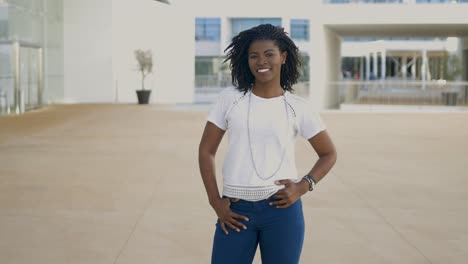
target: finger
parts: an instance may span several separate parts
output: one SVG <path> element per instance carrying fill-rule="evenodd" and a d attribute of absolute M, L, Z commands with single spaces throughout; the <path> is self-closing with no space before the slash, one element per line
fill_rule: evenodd
<path fill-rule="evenodd" d="M 273 196 L 276 200 L 280 200 L 285 198 L 287 197 L 285 193 L 286 192 L 281 192 L 280 194 L 279 192 Z"/>
<path fill-rule="evenodd" d="M 275 202 L 270 202 L 270 205 L 277 206 L 281 206 L 288 203 L 289 202 L 285 199 L 280 199 L 282 200 L 274 201 Z"/>
<path fill-rule="evenodd" d="M 292 183 L 293 183 L 292 181 L 288 179 L 283 179 L 285 180 L 279 180 L 275 181 L 275 184 L 279 185 L 283 185 L 287 186 L 291 184 Z"/>
<path fill-rule="evenodd" d="M 231 222 L 234 226 L 239 227 L 240 227 L 245 230 L 248 228 L 245 226 L 245 225 L 238 221 L 233 218 L 232 218 Z M 241 230 L 237 230 L 238 232 Z"/>
<path fill-rule="evenodd" d="M 279 209 L 283 208 L 287 208 L 291 206 L 291 204 L 290 203 L 286 203 L 286 204 L 276 206 L 276 208 L 281 208 Z"/>
<path fill-rule="evenodd" d="M 232 224 L 233 223 L 227 222 L 226 225 L 232 229 L 238 232 L 240 232 L 240 229 Z"/>
<path fill-rule="evenodd" d="M 229 233 L 224 222 L 220 222 L 222 223 L 220 224 L 222 229 L 227 236 Z"/>
<path fill-rule="evenodd" d="M 231 211 L 231 217 L 238 219 L 241 219 L 245 221 L 249 221 L 249 218 L 246 216 L 236 213 L 233 211 Z"/>
<path fill-rule="evenodd" d="M 237 202 L 241 199 L 237 198 L 233 198 L 232 197 L 231 202 Z"/>
<path fill-rule="evenodd" d="M 249 218 L 245 216 L 238 214 L 234 212 L 233 211 L 231 215 L 233 218 L 242 219 L 246 221 L 249 221 Z"/>
<path fill-rule="evenodd" d="M 279 189 L 281 190 L 277 191 L 275 195 L 286 195 L 287 194 L 286 189 Z"/>

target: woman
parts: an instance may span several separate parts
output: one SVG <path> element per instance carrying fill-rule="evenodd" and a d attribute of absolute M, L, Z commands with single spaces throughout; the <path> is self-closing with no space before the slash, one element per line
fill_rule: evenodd
<path fill-rule="evenodd" d="M 309 191 L 329 172 L 336 160 L 336 151 L 318 115 L 311 110 L 311 103 L 307 100 L 292 94 L 292 85 L 296 83 L 299 76 L 298 69 L 300 65 L 298 49 L 282 28 L 266 24 L 242 32 L 235 36 L 226 50 L 232 73 L 233 88 L 225 88 L 209 115 L 199 147 L 199 163 L 201 175 L 207 192 L 210 204 L 218 215 L 212 254 L 212 263 L 235 264 L 252 263 L 258 245 L 260 245 L 262 262 L 266 264 L 280 263 L 285 264 L 299 263 L 304 236 L 304 221 L 300 197 Z M 297 177 L 298 173 L 295 164 L 294 142 L 298 134 L 307 139 L 320 158 L 305 177 Z M 228 148 L 223 167 L 223 197 L 218 192 L 215 171 L 215 153 L 226 131 L 229 139 Z"/>

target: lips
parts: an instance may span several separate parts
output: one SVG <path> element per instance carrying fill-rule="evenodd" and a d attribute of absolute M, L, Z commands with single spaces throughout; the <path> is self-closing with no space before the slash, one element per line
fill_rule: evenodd
<path fill-rule="evenodd" d="M 266 68 L 268 69 L 258 69 L 257 72 L 262 73 L 264 73 L 270 71 L 270 69 Z"/>

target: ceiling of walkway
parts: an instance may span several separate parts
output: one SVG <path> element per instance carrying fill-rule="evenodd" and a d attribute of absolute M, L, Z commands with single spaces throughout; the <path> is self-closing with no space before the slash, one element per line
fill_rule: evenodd
<path fill-rule="evenodd" d="M 468 24 L 400 24 L 396 25 L 392 24 L 378 25 L 365 25 L 355 24 L 351 25 L 347 24 L 339 25 L 333 24 L 335 25 L 327 25 L 327 28 L 331 29 L 342 37 L 468 37 Z"/>

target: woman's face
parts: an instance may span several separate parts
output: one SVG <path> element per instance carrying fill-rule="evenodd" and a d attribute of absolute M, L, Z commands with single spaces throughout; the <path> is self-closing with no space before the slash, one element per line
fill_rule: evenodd
<path fill-rule="evenodd" d="M 271 40 L 258 40 L 253 42 L 252 42 L 248 50 L 248 61 L 249 67 L 251 71 L 255 78 L 256 83 L 278 82 L 278 84 L 280 83 L 281 69 L 282 64 L 284 64 L 286 60 L 287 52 L 281 52 L 276 44 Z"/>

